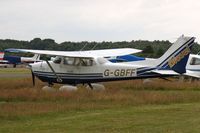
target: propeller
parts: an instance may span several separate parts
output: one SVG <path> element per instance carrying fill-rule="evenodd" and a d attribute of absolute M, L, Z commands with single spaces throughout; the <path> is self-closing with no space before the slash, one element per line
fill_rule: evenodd
<path fill-rule="evenodd" d="M 35 76 L 32 70 L 31 72 L 32 76 L 32 81 L 34 87 L 35 85 Z"/>

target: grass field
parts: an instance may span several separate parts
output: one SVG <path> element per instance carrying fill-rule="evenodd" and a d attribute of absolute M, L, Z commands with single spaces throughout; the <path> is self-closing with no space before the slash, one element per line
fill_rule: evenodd
<path fill-rule="evenodd" d="M 17 73 L 28 73 L 31 71 L 29 69 L 25 68 L 0 68 L 0 74 L 4 74 Z"/>
<path fill-rule="evenodd" d="M 107 132 L 111 133 L 126 132 L 137 132 L 141 133 L 145 132 L 150 133 L 160 132 L 169 133 L 183 133 L 200 132 L 200 83 L 196 81 L 192 83 L 188 82 L 181 82 L 177 81 L 169 82 L 157 79 L 152 82 L 145 84 L 141 80 L 105 83 L 106 91 L 99 92 L 86 90 L 84 87 L 80 86 L 78 92 L 61 92 L 57 91 L 53 92 L 45 92 L 40 89 L 45 84 L 37 80 L 36 83 L 36 87 L 32 87 L 31 82 L 31 78 L 13 78 L 9 79 L 5 78 L 0 78 L 0 133 L 47 133 L 51 132 L 58 133 L 79 132 L 92 133 Z M 60 87 L 56 84 L 56 88 Z"/>
<path fill-rule="evenodd" d="M 154 105 L 134 106 L 130 106 L 119 108 L 114 107 L 107 109 L 98 109 L 76 110 L 56 111 L 49 113 L 45 113 L 38 115 L 26 115 L 10 118 L 4 119 L 0 121 L 1 126 L 0 131 L 2 132 L 11 133 L 15 132 L 19 133 L 23 132 L 36 133 L 47 133 L 52 132 L 56 133 L 67 132 L 83 132 L 87 133 L 89 132 L 93 133 L 108 132 L 142 132 L 140 133 L 148 132 L 152 132 L 180 133 L 186 132 L 191 133 L 200 131 L 200 125 L 199 127 L 200 119 L 200 113 L 199 115 L 200 104 L 196 103 L 191 103 L 189 104 L 183 104 L 161 105 Z"/>

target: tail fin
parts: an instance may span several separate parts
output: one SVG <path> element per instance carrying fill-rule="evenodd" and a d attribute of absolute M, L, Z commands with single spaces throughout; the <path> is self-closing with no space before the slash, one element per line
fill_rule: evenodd
<path fill-rule="evenodd" d="M 180 36 L 177 41 L 173 44 L 172 45 L 167 51 L 164 55 L 159 58 L 156 63 L 158 69 L 171 69 L 175 71 L 176 72 L 181 74 L 186 72 L 186 66 L 189 56 L 190 52 L 191 54 L 191 49 L 194 43 L 195 38 L 193 37 L 188 37 Z"/>
<path fill-rule="evenodd" d="M 40 60 L 40 54 L 35 54 L 32 58 L 33 60 L 38 61 Z"/>
<path fill-rule="evenodd" d="M 0 60 L 3 60 L 4 56 L 4 52 L 0 52 Z"/>

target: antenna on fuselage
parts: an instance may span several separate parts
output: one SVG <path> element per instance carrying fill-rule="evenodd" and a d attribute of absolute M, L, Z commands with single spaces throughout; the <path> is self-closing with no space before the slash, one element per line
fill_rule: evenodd
<path fill-rule="evenodd" d="M 97 47 L 99 43 L 97 42 L 92 48 L 91 50 L 93 50 Z"/>
<path fill-rule="evenodd" d="M 80 50 L 80 51 L 84 51 L 82 50 L 89 44 L 87 43 L 85 44 L 84 45 Z"/>
<path fill-rule="evenodd" d="M 99 44 L 100 43 L 96 43 L 90 50 L 94 50 Z M 87 42 L 80 50 L 81 51 L 85 50 L 84 49 L 88 44 Z"/>

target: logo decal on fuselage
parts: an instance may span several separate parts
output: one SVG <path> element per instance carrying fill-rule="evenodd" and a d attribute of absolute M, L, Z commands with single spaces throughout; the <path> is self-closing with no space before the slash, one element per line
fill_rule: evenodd
<path fill-rule="evenodd" d="M 136 69 L 118 69 L 112 70 L 106 69 L 103 74 L 105 78 L 106 77 L 131 77 L 136 76 Z"/>
<path fill-rule="evenodd" d="M 170 67 L 171 68 L 174 66 L 181 60 L 186 56 L 189 54 L 190 54 L 190 50 L 189 47 L 186 47 L 183 51 L 176 56 L 171 58 L 168 62 L 168 64 Z"/>

